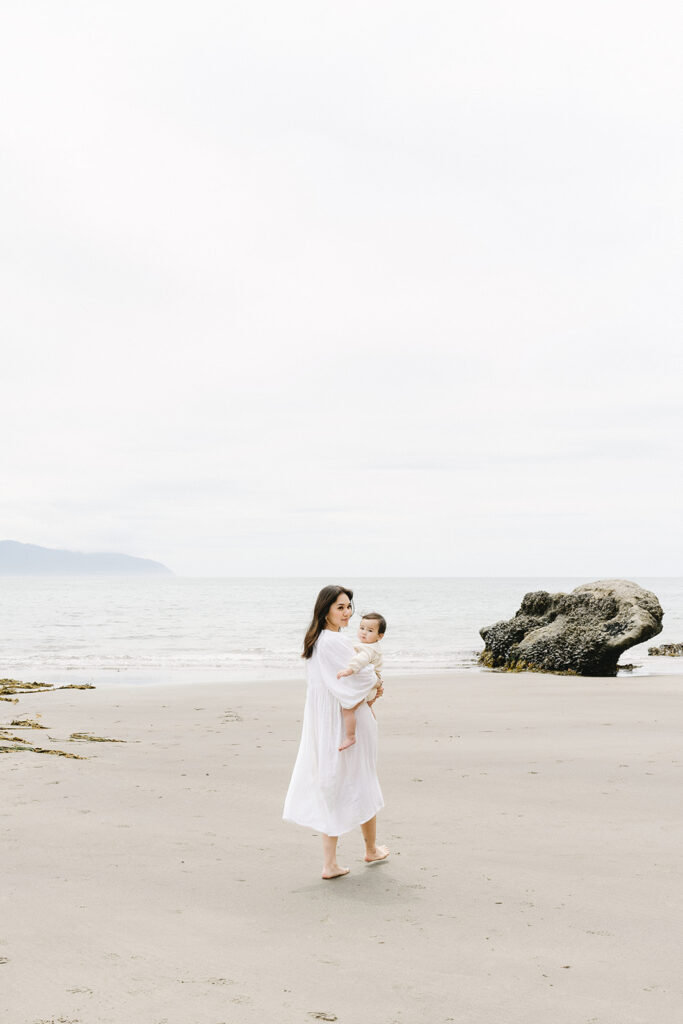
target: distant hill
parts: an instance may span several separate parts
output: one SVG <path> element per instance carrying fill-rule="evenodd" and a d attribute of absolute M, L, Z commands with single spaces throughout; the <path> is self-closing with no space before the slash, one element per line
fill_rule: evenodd
<path fill-rule="evenodd" d="M 95 553 L 89 554 L 42 547 L 9 540 L 0 541 L 0 575 L 172 575 L 172 571 L 160 562 L 116 553 Z"/>

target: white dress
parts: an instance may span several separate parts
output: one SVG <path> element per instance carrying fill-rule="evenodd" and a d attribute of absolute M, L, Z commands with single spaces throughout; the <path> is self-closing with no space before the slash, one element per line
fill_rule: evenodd
<path fill-rule="evenodd" d="M 343 738 L 343 723 L 341 707 L 350 708 L 363 701 L 377 683 L 374 668 L 370 666 L 353 675 L 337 679 L 337 673 L 347 666 L 354 652 L 352 643 L 343 634 L 323 629 L 307 662 L 307 691 L 300 746 L 284 805 L 283 819 L 332 836 L 345 834 L 371 818 L 385 805 L 377 775 L 377 723 L 367 703 L 362 703 L 356 710 L 356 744 L 340 752 L 338 748 Z"/>

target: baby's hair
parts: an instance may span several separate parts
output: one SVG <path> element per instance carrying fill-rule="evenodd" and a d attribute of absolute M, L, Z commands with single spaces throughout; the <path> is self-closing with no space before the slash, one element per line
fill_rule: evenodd
<path fill-rule="evenodd" d="M 386 632 L 386 620 L 381 614 L 374 612 L 362 614 L 361 620 L 369 620 L 378 622 L 378 630 L 379 634 L 384 635 Z"/>

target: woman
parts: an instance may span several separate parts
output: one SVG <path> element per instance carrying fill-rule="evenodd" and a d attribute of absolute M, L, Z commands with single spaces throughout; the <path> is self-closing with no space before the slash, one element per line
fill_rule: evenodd
<path fill-rule="evenodd" d="M 387 859 L 390 850 L 376 844 L 376 814 L 384 805 L 376 770 L 377 748 L 377 723 L 365 699 L 376 684 L 374 669 L 370 666 L 351 676 L 337 679 L 337 673 L 346 667 L 354 652 L 351 642 L 341 635 L 353 612 L 353 592 L 348 588 L 333 585 L 323 588 L 317 598 L 311 623 L 305 637 L 302 657 L 307 660 L 307 693 L 300 746 L 282 814 L 285 820 L 311 828 L 322 834 L 324 864 L 321 878 L 329 879 L 348 874 L 349 869 L 340 867 L 336 859 L 338 836 L 360 825 L 365 843 L 365 861 L 370 864 Z M 340 752 L 339 747 L 342 736 L 341 707 L 356 709 L 357 743 Z"/>

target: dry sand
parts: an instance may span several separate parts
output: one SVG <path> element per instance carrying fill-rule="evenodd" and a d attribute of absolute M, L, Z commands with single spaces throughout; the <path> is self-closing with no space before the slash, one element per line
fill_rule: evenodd
<path fill-rule="evenodd" d="M 335 882 L 320 881 L 320 842 L 308 830 L 281 823 L 282 802 L 297 748 L 303 697 L 302 683 L 141 687 L 118 684 L 88 692 L 67 690 L 21 697 L 18 705 L 0 703 L 0 721 L 41 712 L 47 732 L 22 733 L 35 743 L 88 755 L 85 761 L 23 752 L 2 755 L 2 905 L 0 921 L 0 1019 L 3 1024 L 306 1024 L 317 1019 L 369 1024 L 679 1024 L 681 1018 L 681 821 L 683 677 L 582 679 L 532 675 L 456 673 L 413 679 L 390 679 L 380 706 L 380 772 L 386 800 L 378 836 L 393 849 L 390 862 L 365 868 L 358 831 L 342 839 L 339 859 L 353 871 Z M 127 741 L 119 744 L 65 742 L 75 729 Z"/>

